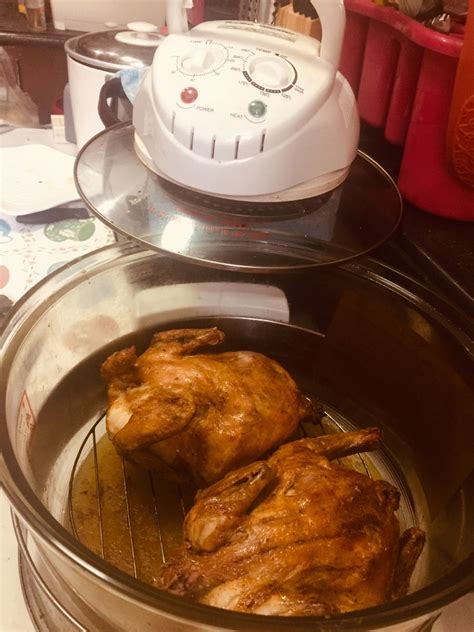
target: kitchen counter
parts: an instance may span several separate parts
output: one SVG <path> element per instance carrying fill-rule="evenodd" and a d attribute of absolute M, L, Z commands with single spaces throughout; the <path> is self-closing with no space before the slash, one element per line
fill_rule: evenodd
<path fill-rule="evenodd" d="M 2 318 L 6 316 L 13 302 L 17 300 L 32 286 L 56 268 L 67 263 L 71 260 L 115 241 L 114 233 L 95 218 L 88 217 L 59 220 L 46 224 L 28 224 L 20 222 L 13 216 L 0 213 L 0 330 Z M 7 147 L 26 144 L 40 144 L 50 146 L 67 155 L 75 155 L 76 146 L 69 143 L 55 143 L 51 129 L 32 129 L 15 129 L 0 135 L 0 146 Z"/>
<path fill-rule="evenodd" d="M 447 299 L 469 313 L 474 314 L 474 222 L 463 222 L 450 220 L 423 212 L 407 202 L 404 202 L 404 213 L 400 229 L 392 240 L 375 251 L 372 256 L 398 268 L 445 295 Z M 402 148 L 396 147 L 384 140 L 382 132 L 362 123 L 361 131 L 360 148 L 380 163 L 396 181 L 401 158 Z"/>
<path fill-rule="evenodd" d="M 2 490 L 0 490 L 0 539 L 1 543 L 0 552 L 0 631 L 5 632 L 33 632 L 34 630 L 20 586 L 17 545 L 11 521 L 10 508 L 7 499 Z"/>
<path fill-rule="evenodd" d="M 474 222 L 462 223 L 428 215 L 412 207 L 408 207 L 402 224 L 401 234 L 398 238 L 401 247 L 416 261 L 425 272 L 451 299 L 458 303 L 469 312 L 474 313 Z"/>
<path fill-rule="evenodd" d="M 62 220 L 46 224 L 22 224 L 13 217 L 0 213 L 0 331 L 3 312 L 5 316 L 13 302 L 17 300 L 32 286 L 57 267 L 93 250 L 115 242 L 114 234 L 97 220 L 91 218 L 72 220 Z M 34 632 L 35 629 L 30 619 L 21 588 L 18 566 L 18 551 L 11 521 L 9 505 L 5 496 L 0 489 L 0 632 Z M 76 152 L 75 146 L 67 143 L 55 144 L 51 129 L 17 129 L 0 135 L 0 145 L 11 146 L 29 143 L 39 143 L 53 147 L 66 154 L 70 155 Z"/>

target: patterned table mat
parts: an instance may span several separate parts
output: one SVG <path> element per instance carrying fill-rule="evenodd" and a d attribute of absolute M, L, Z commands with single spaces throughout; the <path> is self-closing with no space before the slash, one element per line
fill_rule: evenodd
<path fill-rule="evenodd" d="M 0 213 L 0 313 L 4 312 L 29 289 L 57 268 L 91 251 L 115 242 L 115 237 L 112 231 L 95 218 L 79 219 L 67 219 L 47 224 L 32 225 L 19 223 L 12 217 Z"/>

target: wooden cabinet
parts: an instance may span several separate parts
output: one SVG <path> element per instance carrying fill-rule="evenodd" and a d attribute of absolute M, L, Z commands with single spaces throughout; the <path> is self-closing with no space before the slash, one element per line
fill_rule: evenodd
<path fill-rule="evenodd" d="M 21 89 L 28 94 L 37 106 L 41 124 L 49 123 L 52 106 L 57 99 L 62 96 L 64 88 L 67 82 L 67 67 L 65 51 L 61 48 L 41 45 L 23 45 L 4 46 L 13 63 Z"/>
<path fill-rule="evenodd" d="M 49 23 L 45 32 L 35 33 L 27 30 L 25 17 L 19 14 L 11 6 L 9 11 L 5 11 L 6 3 L 12 4 L 7 0 L 0 0 L 0 32 L 0 44 L 8 54 L 13 63 L 21 89 L 28 94 L 37 106 L 41 124 L 49 123 L 52 105 L 62 94 L 67 81 L 67 65 L 64 44 L 66 40 L 80 33 L 72 31 L 58 31 Z"/>

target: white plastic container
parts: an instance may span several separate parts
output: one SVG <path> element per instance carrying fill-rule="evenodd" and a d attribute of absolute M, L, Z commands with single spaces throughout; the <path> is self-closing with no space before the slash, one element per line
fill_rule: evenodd
<path fill-rule="evenodd" d="M 161 28 L 165 23 L 165 0 L 51 0 L 51 5 L 54 27 L 61 30 L 96 31 L 103 30 L 106 26 L 111 28 L 127 24 L 132 21 L 145 21 L 150 22 Z"/>

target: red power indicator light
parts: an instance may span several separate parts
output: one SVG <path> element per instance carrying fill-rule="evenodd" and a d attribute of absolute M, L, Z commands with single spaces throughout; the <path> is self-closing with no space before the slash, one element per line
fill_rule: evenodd
<path fill-rule="evenodd" d="M 198 96 L 198 92 L 196 88 L 192 87 L 187 87 L 182 90 L 180 94 L 181 101 L 187 104 L 193 103 L 197 98 Z"/>

